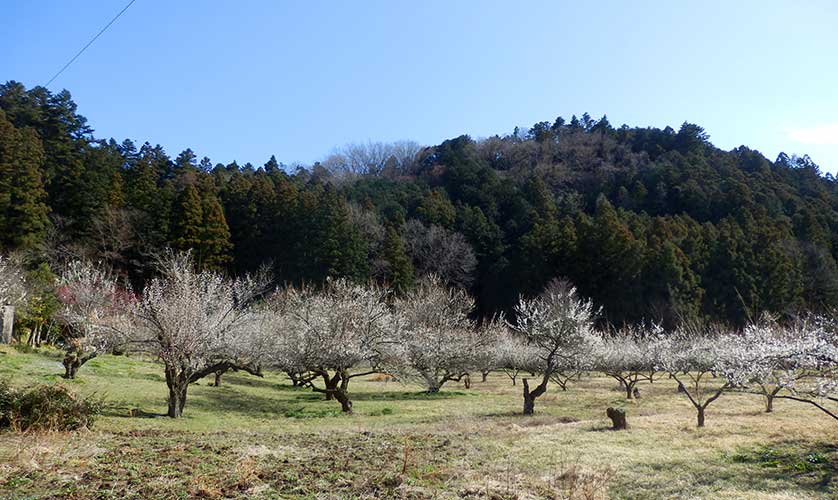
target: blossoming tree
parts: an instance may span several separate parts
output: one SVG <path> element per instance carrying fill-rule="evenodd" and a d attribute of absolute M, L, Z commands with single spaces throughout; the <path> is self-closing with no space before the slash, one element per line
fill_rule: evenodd
<path fill-rule="evenodd" d="M 255 301 L 265 291 L 266 278 L 248 276 L 232 279 L 211 271 L 197 271 L 190 254 L 169 254 L 160 265 L 161 275 L 151 280 L 131 310 L 132 328 L 130 341 L 134 348 L 143 350 L 157 357 L 163 362 L 168 392 L 168 416 L 175 418 L 182 416 L 189 385 L 233 363 L 240 363 L 243 352 L 258 354 L 258 350 L 241 348 L 252 341 L 254 332 L 258 333 L 262 323 L 253 306 Z"/>
<path fill-rule="evenodd" d="M 357 285 L 343 279 L 329 279 L 322 289 L 306 288 L 290 288 L 276 293 L 270 300 L 269 309 L 273 315 L 272 330 L 275 334 L 275 342 L 272 351 L 272 363 L 283 370 L 300 375 L 300 383 L 339 402 L 343 412 L 352 412 L 352 403 L 348 391 L 348 381 L 352 378 L 378 372 L 391 323 L 391 318 L 386 302 L 389 292 L 378 287 Z M 322 380 L 322 387 L 316 383 Z"/>
<path fill-rule="evenodd" d="M 527 379 L 523 378 L 524 415 L 533 414 L 536 399 L 545 393 L 552 375 L 563 365 L 584 364 L 590 357 L 599 342 L 599 337 L 594 331 L 594 319 L 597 312 L 591 301 L 579 297 L 575 288 L 565 282 L 552 282 L 541 295 L 533 299 L 521 299 L 515 308 L 516 322 L 513 328 L 534 348 L 538 366 L 535 371 L 541 374 L 541 382 L 531 390 Z"/>
<path fill-rule="evenodd" d="M 56 316 L 65 326 L 65 346 L 66 354 L 63 360 L 65 371 L 64 378 L 75 379 L 78 370 L 86 363 L 100 354 L 108 351 L 125 342 L 127 331 L 127 307 L 133 299 L 133 295 L 128 288 L 121 286 L 113 273 L 101 266 L 90 262 L 74 261 L 67 265 L 60 276 L 56 293 L 62 305 Z"/>
<path fill-rule="evenodd" d="M 438 277 L 430 276 L 417 285 L 413 290 L 396 300 L 393 307 L 396 324 L 395 333 L 388 362 L 389 369 L 399 378 L 423 383 L 429 393 L 437 393 L 446 382 L 460 380 L 471 371 L 480 369 L 480 361 L 484 356 L 486 348 L 491 345 L 493 335 L 485 335 L 469 317 L 474 307 L 474 300 L 464 290 L 446 287 Z"/>

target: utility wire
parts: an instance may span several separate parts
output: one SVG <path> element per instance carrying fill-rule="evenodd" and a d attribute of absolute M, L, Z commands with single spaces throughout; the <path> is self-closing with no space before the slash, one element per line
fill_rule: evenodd
<path fill-rule="evenodd" d="M 109 22 L 80 50 L 43 86 L 47 87 L 62 73 L 89 47 L 124 13 L 136 0 L 130 0 L 128 4 Z"/>

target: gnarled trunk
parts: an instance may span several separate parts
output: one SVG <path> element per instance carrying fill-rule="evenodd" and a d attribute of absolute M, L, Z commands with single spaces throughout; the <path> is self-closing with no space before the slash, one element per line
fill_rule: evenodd
<path fill-rule="evenodd" d="M 782 389 L 782 387 L 777 387 L 772 390 L 768 390 L 768 388 L 761 385 L 762 390 L 766 400 L 766 408 L 765 412 L 769 413 L 773 412 L 773 402 L 778 394 Z"/>
<path fill-rule="evenodd" d="M 90 360 L 96 357 L 97 353 L 93 352 L 82 356 L 77 351 L 72 351 L 67 353 L 62 362 L 65 369 L 65 373 L 62 378 L 69 379 L 75 379 L 78 369 Z"/>
<path fill-rule="evenodd" d="M 347 394 L 342 389 L 338 388 L 334 394 L 337 401 L 341 404 L 341 408 L 342 412 L 347 413 L 352 413 L 352 403 Z"/>
<path fill-rule="evenodd" d="M 347 392 L 342 389 L 343 371 L 338 371 L 332 376 L 325 370 L 317 370 L 315 373 L 321 377 L 324 381 L 325 389 L 316 388 L 311 382 L 309 385 L 314 391 L 324 393 L 327 400 L 336 400 L 341 404 L 341 408 L 344 413 L 352 413 L 352 403 Z"/>
<path fill-rule="evenodd" d="M 532 415 L 534 411 L 535 400 L 545 392 L 548 385 L 549 375 L 545 375 L 545 376 L 541 383 L 531 391 L 529 389 L 529 385 L 527 377 L 522 379 L 523 387 L 523 395 L 524 399 L 523 410 L 523 415 Z"/>
<path fill-rule="evenodd" d="M 172 418 L 181 418 L 187 397 L 187 392 L 190 378 L 185 372 L 179 372 L 173 367 L 165 367 L 166 382 L 168 389 L 168 410 L 167 415 Z"/>
<path fill-rule="evenodd" d="M 432 394 L 439 392 L 443 382 L 437 379 L 436 375 L 427 371 L 420 371 L 421 374 L 426 383 L 426 392 Z"/>

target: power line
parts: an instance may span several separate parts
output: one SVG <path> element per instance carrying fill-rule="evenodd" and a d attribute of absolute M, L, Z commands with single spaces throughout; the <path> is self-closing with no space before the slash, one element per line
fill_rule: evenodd
<path fill-rule="evenodd" d="M 89 47 L 124 13 L 136 0 L 130 0 L 128 4 L 109 22 L 71 59 L 43 86 L 47 87 L 62 73 Z"/>

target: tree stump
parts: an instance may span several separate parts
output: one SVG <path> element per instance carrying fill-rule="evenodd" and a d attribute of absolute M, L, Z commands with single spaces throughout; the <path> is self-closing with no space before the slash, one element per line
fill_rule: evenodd
<path fill-rule="evenodd" d="M 618 408 L 609 407 L 606 412 L 607 416 L 611 419 L 612 423 L 612 430 L 623 430 L 627 429 L 626 413 L 624 409 Z"/>

